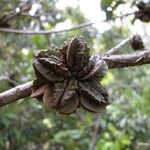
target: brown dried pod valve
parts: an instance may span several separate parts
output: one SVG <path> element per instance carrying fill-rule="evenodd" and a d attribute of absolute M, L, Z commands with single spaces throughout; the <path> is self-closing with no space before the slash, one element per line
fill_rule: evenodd
<path fill-rule="evenodd" d="M 54 49 L 48 49 L 47 51 L 35 53 L 36 54 L 36 58 L 33 63 L 33 65 L 35 72 L 36 78 L 33 84 L 33 91 L 31 97 L 34 97 L 41 101 L 49 108 L 56 109 L 59 113 L 64 114 L 70 114 L 75 113 L 77 109 L 81 107 L 91 112 L 99 113 L 104 111 L 106 107 L 109 103 L 107 90 L 98 82 L 103 78 L 108 68 L 108 67 L 104 60 L 98 55 L 90 56 L 89 52 L 89 48 L 84 40 L 84 38 L 80 36 L 81 37 L 76 37 L 72 39 L 65 42 L 63 47 L 59 49 L 58 48 Z"/>

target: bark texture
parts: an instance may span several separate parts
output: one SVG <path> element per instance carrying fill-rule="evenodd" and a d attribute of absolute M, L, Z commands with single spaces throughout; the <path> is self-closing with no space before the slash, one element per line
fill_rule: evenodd
<path fill-rule="evenodd" d="M 105 61 L 107 64 L 109 69 L 112 69 L 121 68 L 135 66 L 139 65 L 150 64 L 150 49 L 148 52 L 148 50 L 146 51 L 138 51 L 131 54 L 116 55 L 106 56 L 102 56 L 102 57 Z M 31 95 L 32 87 L 32 81 L 27 83 L 26 83 L 15 87 L 11 89 L 0 94 L 0 107 L 1 107 L 10 103 L 18 100 L 29 96 Z"/>

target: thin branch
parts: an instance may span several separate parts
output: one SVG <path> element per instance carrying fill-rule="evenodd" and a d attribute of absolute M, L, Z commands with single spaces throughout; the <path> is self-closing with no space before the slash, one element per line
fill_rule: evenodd
<path fill-rule="evenodd" d="M 30 17 L 33 18 L 38 19 L 42 16 L 46 16 L 45 17 L 55 14 L 56 13 L 53 13 L 49 12 L 51 13 L 46 12 L 48 13 L 37 14 L 31 15 L 28 13 L 21 13 L 20 16 Z"/>
<path fill-rule="evenodd" d="M 0 76 L 0 81 L 1 81 L 5 80 L 14 85 L 18 85 L 18 82 L 12 79 L 7 76 Z"/>
<path fill-rule="evenodd" d="M 138 52 L 138 51 L 131 54 L 114 55 L 110 56 L 101 56 L 103 57 L 101 58 L 105 60 L 107 64 L 109 69 L 111 69 L 127 67 L 133 66 L 146 64 L 150 64 L 150 49 L 149 51 L 147 50 L 148 51 L 144 51 Z M 28 82 L 28 83 L 23 84 L 19 86 L 13 88 L 0 94 L 0 107 L 1 107 L 15 101 L 19 100 L 19 99 L 27 97 L 31 95 L 32 87 L 32 82 Z"/>
<path fill-rule="evenodd" d="M 46 30 L 35 31 L 29 30 L 21 30 L 17 29 L 1 28 L 0 26 L 0 32 L 3 32 L 17 34 L 25 34 L 29 35 L 38 34 L 55 34 L 64 32 L 68 32 L 69 31 L 78 29 L 83 28 L 90 26 L 92 26 L 92 25 L 100 22 L 91 22 L 87 23 L 84 23 L 80 24 L 68 29 L 60 30 L 56 31 L 58 30 L 55 31 L 51 30 L 44 31 Z M 106 22 L 117 19 L 118 18 L 122 18 L 126 17 L 130 15 L 132 15 L 136 12 L 132 12 L 121 16 L 116 16 L 110 19 L 111 20 L 106 20 L 106 19 L 99 21 L 102 22 Z M 36 18 L 40 16 L 30 16 L 34 18 L 34 17 Z M 28 15 L 22 14 L 19 15 L 23 15 L 27 16 Z"/>
<path fill-rule="evenodd" d="M 105 55 L 109 56 L 115 53 L 119 50 L 125 45 L 129 42 L 131 42 L 129 41 L 133 38 L 131 37 L 129 37 L 125 39 L 120 43 L 106 52 Z"/>
<path fill-rule="evenodd" d="M 41 17 L 42 16 L 48 16 L 54 14 L 52 13 L 48 13 L 38 14 L 34 14 L 33 16 L 27 13 L 21 13 L 20 16 L 30 17 L 33 18 L 37 19 Z M 123 15 L 117 16 L 115 16 L 108 20 L 104 19 L 105 20 L 101 20 L 101 22 L 107 22 L 112 20 L 119 19 L 119 18 L 122 19 L 128 16 L 135 14 L 137 12 L 131 12 Z"/>
<path fill-rule="evenodd" d="M 17 34 L 25 34 L 29 35 L 38 34 L 55 34 L 63 32 L 68 32 L 69 31 L 78 29 L 93 25 L 95 23 L 84 23 L 79 25 L 78 25 L 68 29 L 60 30 L 46 30 L 48 31 L 43 30 L 37 31 L 23 30 L 12 29 L 6 28 L 0 28 L 0 32 L 3 32 Z"/>
<path fill-rule="evenodd" d="M 27 83 L 26 83 L 15 87 L 11 89 L 0 94 L 0 107 L 1 107 L 15 101 L 20 99 L 23 98 L 30 96 L 31 92 L 32 85 L 32 81 Z"/>
<path fill-rule="evenodd" d="M 92 134 L 92 140 L 91 138 L 90 148 L 88 149 L 92 150 L 95 150 L 96 141 L 97 141 L 98 132 L 100 125 L 100 114 L 96 114 L 96 116 L 94 124 L 94 130 Z"/>
<path fill-rule="evenodd" d="M 133 14 L 137 13 L 137 11 L 133 11 L 135 12 L 131 12 L 120 16 L 115 16 L 110 20 L 121 19 L 122 19 L 131 15 L 135 15 Z"/>
<path fill-rule="evenodd" d="M 32 4 L 31 6 L 31 3 L 28 3 L 20 7 L 17 7 L 21 9 L 18 11 L 18 12 L 14 10 L 10 12 L 6 15 L 1 18 L 0 19 L 0 25 L 3 25 L 8 23 L 8 21 L 10 21 L 18 16 L 22 15 L 21 14 L 21 13 L 28 12 L 31 8 Z"/>

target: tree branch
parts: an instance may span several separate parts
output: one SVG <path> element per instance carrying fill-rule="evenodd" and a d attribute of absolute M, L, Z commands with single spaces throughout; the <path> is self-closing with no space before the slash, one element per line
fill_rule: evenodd
<path fill-rule="evenodd" d="M 90 26 L 93 26 L 91 25 L 98 23 L 96 22 L 90 22 L 88 23 L 84 23 L 80 24 L 68 29 L 60 30 L 57 31 L 53 30 L 46 30 L 48 31 L 44 30 L 36 31 L 28 30 L 24 30 L 14 29 L 4 28 L 0 27 L 0 32 L 10 33 L 15 34 L 24 34 L 28 35 L 39 34 L 46 34 L 44 35 L 51 34 L 55 34 L 64 32 L 68 32 L 69 31 L 78 29 Z M 121 18 L 121 19 L 130 15 L 132 15 L 136 12 L 132 12 L 121 16 L 116 16 L 110 19 L 111 20 L 106 20 L 106 19 L 99 21 L 102 22 L 106 22 L 117 19 L 117 18 Z M 21 14 L 20 12 L 20 15 L 25 16 L 29 16 L 35 18 L 39 17 L 35 15 L 36 16 L 32 16 L 25 14 Z"/>
<path fill-rule="evenodd" d="M 11 89 L 0 94 L 0 107 L 1 107 L 10 103 L 18 100 L 22 98 L 24 98 L 30 96 L 31 92 L 32 85 L 32 81 L 27 83 L 26 83 L 15 87 Z"/>
<path fill-rule="evenodd" d="M 18 86 L 18 82 L 5 75 L 6 76 L 0 76 L 0 81 L 7 81 L 12 84 L 16 86 L 17 84 Z"/>
<path fill-rule="evenodd" d="M 125 39 L 120 43 L 106 52 L 105 55 L 109 56 L 110 55 L 114 54 L 115 53 L 119 50 L 125 45 L 129 42 L 131 42 L 129 41 L 133 38 L 131 37 L 129 37 Z"/>
<path fill-rule="evenodd" d="M 31 9 L 32 5 L 31 3 L 28 3 L 20 7 L 16 7 L 20 9 L 19 11 L 14 10 L 10 12 L 6 15 L 2 16 L 0 19 L 0 27 L 4 27 L 8 25 L 9 26 L 8 22 L 12 20 L 18 16 L 21 16 L 22 13 L 27 12 Z"/>
<path fill-rule="evenodd" d="M 144 51 L 138 51 L 131 54 L 114 55 L 110 56 L 104 56 L 102 57 L 106 62 L 109 68 L 110 69 L 121 68 L 133 66 L 146 64 L 150 64 L 150 50 L 146 50 Z"/>
<path fill-rule="evenodd" d="M 133 66 L 146 64 L 150 64 L 150 49 L 148 52 L 148 50 L 146 51 L 142 51 L 138 52 L 138 51 L 131 54 L 114 55 L 110 56 L 101 56 L 103 57 L 101 58 L 105 60 L 107 64 L 109 69 L 111 69 L 127 67 Z M 0 94 L 0 107 L 1 107 L 15 101 L 19 100 L 19 99 L 27 97 L 31 95 L 32 87 L 32 81 L 27 83 L 26 83 L 15 87 L 11 89 Z"/>

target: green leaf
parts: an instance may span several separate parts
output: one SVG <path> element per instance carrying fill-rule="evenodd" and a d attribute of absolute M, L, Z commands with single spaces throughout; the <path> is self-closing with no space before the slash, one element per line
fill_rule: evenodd
<path fill-rule="evenodd" d="M 67 138 L 75 139 L 79 139 L 81 137 L 81 133 L 80 130 L 74 129 L 70 130 L 61 131 L 56 134 L 55 135 L 54 137 L 55 141 L 60 142 L 66 139 Z"/>
<path fill-rule="evenodd" d="M 102 10 L 106 11 L 109 6 L 111 6 L 111 5 L 113 1 L 114 0 L 102 0 L 101 2 L 101 6 Z"/>
<path fill-rule="evenodd" d="M 32 41 L 36 46 L 37 49 L 43 49 L 47 47 L 48 47 L 46 37 L 42 35 L 33 35 L 32 37 Z"/>

